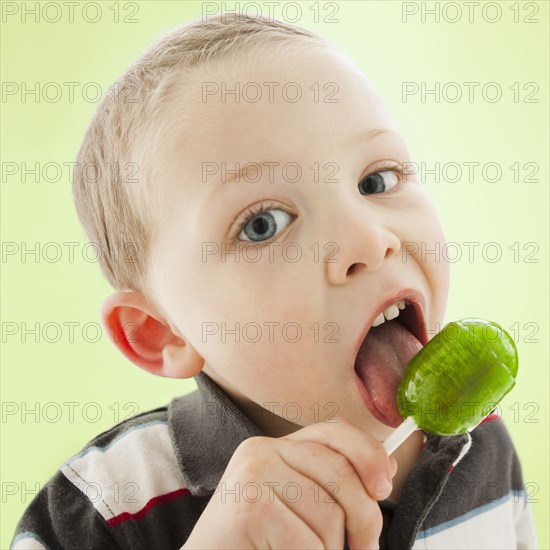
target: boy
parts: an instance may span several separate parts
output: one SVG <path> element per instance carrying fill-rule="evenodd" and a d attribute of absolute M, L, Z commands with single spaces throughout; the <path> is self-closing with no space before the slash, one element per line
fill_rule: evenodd
<path fill-rule="evenodd" d="M 442 323 L 448 290 L 448 265 L 429 256 L 424 260 L 404 243 L 445 244 L 435 208 L 417 180 L 405 171 L 411 160 L 407 147 L 369 80 L 347 56 L 313 32 L 277 21 L 225 15 L 180 27 L 154 44 L 121 78 L 99 108 L 81 147 L 77 166 L 95 165 L 100 181 L 77 172 L 74 189 L 77 211 L 89 237 L 102 246 L 102 270 L 117 292 L 105 300 L 100 315 L 114 343 L 131 362 L 155 375 L 196 379 L 198 390 L 120 423 L 95 438 L 64 464 L 28 507 L 17 528 L 12 548 L 138 549 L 253 548 L 535 548 L 536 539 L 516 453 L 501 421 L 485 422 L 469 434 L 440 438 L 417 431 L 389 458 L 381 443 L 401 421 L 394 396 L 405 365 Z M 138 262 L 117 262 L 112 255 L 115 243 L 131 245 Z"/>

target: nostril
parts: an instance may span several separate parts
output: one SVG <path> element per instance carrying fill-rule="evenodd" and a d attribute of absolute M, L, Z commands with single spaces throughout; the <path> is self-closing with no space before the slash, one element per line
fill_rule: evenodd
<path fill-rule="evenodd" d="M 361 267 L 365 267 L 364 266 L 363 264 L 355 263 L 349 267 L 347 271 L 347 275 L 350 275 L 361 269 Z"/>

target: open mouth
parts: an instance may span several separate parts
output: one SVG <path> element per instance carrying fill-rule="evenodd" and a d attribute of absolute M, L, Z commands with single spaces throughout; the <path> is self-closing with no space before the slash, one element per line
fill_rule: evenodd
<path fill-rule="evenodd" d="M 360 392 L 367 408 L 376 419 L 389 426 L 396 427 L 403 421 L 398 411 L 396 397 L 398 386 L 408 363 L 427 341 L 423 311 L 424 305 L 421 297 L 415 293 L 401 297 L 383 308 L 371 323 L 360 345 L 355 359 L 354 368 Z"/>

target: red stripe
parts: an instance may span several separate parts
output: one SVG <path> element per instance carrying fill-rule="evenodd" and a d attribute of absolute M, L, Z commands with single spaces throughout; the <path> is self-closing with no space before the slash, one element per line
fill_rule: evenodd
<path fill-rule="evenodd" d="M 495 413 L 489 415 L 481 421 L 479 425 L 481 425 L 488 422 L 499 420 L 500 418 L 499 414 Z"/>
<path fill-rule="evenodd" d="M 138 520 L 145 516 L 153 507 L 159 504 L 177 499 L 183 496 L 190 495 L 190 491 L 186 488 L 182 488 L 172 492 L 151 498 L 144 507 L 135 513 L 124 512 L 106 521 L 111 528 L 127 520 Z"/>

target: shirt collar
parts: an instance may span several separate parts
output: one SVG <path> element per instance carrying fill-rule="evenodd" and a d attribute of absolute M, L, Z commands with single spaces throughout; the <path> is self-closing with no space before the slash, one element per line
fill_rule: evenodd
<path fill-rule="evenodd" d="M 197 390 L 171 401 L 168 412 L 168 425 L 178 463 L 187 487 L 192 494 L 198 496 L 211 495 L 219 483 L 229 461 L 240 443 L 252 436 L 264 435 L 260 429 L 234 404 L 223 390 L 207 375 L 202 371 L 194 378 L 197 384 Z"/>
<path fill-rule="evenodd" d="M 385 502 L 386 506 L 394 510 L 393 519 L 390 526 L 383 534 L 384 540 L 380 548 L 410 548 L 414 542 L 417 534 L 428 514 L 441 495 L 454 468 L 470 450 L 472 439 L 469 432 L 457 435 L 451 436 L 439 436 L 428 433 L 426 444 L 417 462 L 403 483 L 400 499 L 397 504 Z"/>

